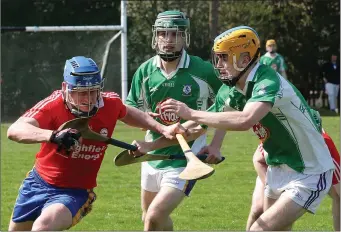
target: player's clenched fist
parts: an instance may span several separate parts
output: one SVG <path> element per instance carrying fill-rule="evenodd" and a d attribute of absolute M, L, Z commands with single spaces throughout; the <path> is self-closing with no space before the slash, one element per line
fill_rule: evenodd
<path fill-rule="evenodd" d="M 132 144 L 133 145 L 135 145 L 138 149 L 135 151 L 131 151 L 128 153 L 136 158 L 145 154 L 150 151 L 154 150 L 153 146 L 153 142 L 149 142 L 138 140 L 134 140 Z"/>
<path fill-rule="evenodd" d="M 174 113 L 180 117 L 181 118 L 186 120 L 190 120 L 191 118 L 191 114 L 192 110 L 184 103 L 170 98 L 171 99 L 168 99 L 161 104 L 161 107 L 164 112 L 169 112 Z"/>
<path fill-rule="evenodd" d="M 58 145 L 58 149 L 64 149 L 67 151 L 68 151 L 74 146 L 78 145 L 81 134 L 78 130 L 70 128 L 65 129 L 60 131 L 54 131 L 51 136 L 50 138 L 50 142 Z"/>
<path fill-rule="evenodd" d="M 168 139 L 173 139 L 177 138 L 174 136 L 177 134 L 181 134 L 185 136 L 185 137 L 188 136 L 188 130 L 185 128 L 179 123 L 176 123 L 165 127 L 165 129 L 163 131 L 163 135 Z"/>

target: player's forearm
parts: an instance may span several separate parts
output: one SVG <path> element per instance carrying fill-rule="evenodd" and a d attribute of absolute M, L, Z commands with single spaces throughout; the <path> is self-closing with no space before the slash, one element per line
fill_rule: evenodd
<path fill-rule="evenodd" d="M 207 131 L 199 125 L 195 123 L 192 121 L 188 121 L 184 123 L 183 122 L 182 126 L 187 129 L 187 136 L 185 136 L 185 140 L 188 142 L 192 141 L 196 139 L 202 135 Z M 150 147 L 150 151 L 163 148 L 166 147 L 178 144 L 178 142 L 175 138 L 175 140 L 169 140 L 162 136 L 156 140 L 149 143 Z"/>
<path fill-rule="evenodd" d="M 192 120 L 200 124 L 204 124 L 210 127 L 213 127 L 222 130 L 227 130 L 242 131 L 250 129 L 252 125 L 248 119 L 248 115 L 247 115 L 243 112 L 235 111 L 237 112 L 223 112 L 215 113 L 211 112 L 199 111 L 192 110 L 190 120 Z"/>
<path fill-rule="evenodd" d="M 220 149 L 222 145 L 222 143 L 226 134 L 226 130 L 216 129 L 212 140 L 210 146 L 212 146 Z"/>
<path fill-rule="evenodd" d="M 257 149 L 256 152 L 253 157 L 253 162 L 255 170 L 256 170 L 257 174 L 261 180 L 264 185 L 266 181 L 266 179 L 267 165 L 264 157 L 262 153 Z"/>
<path fill-rule="evenodd" d="M 266 163 L 258 162 L 254 162 L 254 166 L 258 176 L 259 176 L 263 184 L 267 183 L 266 182 L 266 177 L 267 167 Z"/>
<path fill-rule="evenodd" d="M 165 126 L 159 123 L 155 120 L 147 113 L 130 106 L 127 106 L 127 114 L 121 121 L 131 126 L 145 129 L 154 131 L 160 133 L 161 135 L 164 131 Z"/>
<path fill-rule="evenodd" d="M 20 121 L 16 122 L 10 126 L 7 132 L 7 137 L 11 140 L 21 143 L 28 144 L 47 142 L 49 142 L 49 140 L 51 136 L 53 131 L 51 130 L 45 130 L 30 124 L 26 122 Z"/>

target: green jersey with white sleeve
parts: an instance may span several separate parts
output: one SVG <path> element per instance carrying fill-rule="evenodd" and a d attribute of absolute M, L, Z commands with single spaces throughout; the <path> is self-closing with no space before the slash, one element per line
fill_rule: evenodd
<path fill-rule="evenodd" d="M 276 53 L 274 57 L 271 56 L 269 52 L 265 53 L 260 59 L 260 63 L 272 67 L 275 71 L 280 72 L 285 71 L 287 68 L 286 64 L 283 57 L 280 54 Z"/>
<path fill-rule="evenodd" d="M 267 102 L 272 105 L 272 109 L 260 122 L 253 126 L 253 131 L 263 143 L 263 146 L 268 155 L 265 162 L 269 165 L 278 165 L 285 164 L 298 172 L 306 174 L 319 174 L 334 168 L 328 149 L 321 134 L 321 128 L 319 114 L 310 108 L 298 90 L 278 73 L 269 67 L 258 63 L 249 74 L 247 78 L 245 88 L 241 90 L 235 87 L 231 87 L 223 85 L 218 92 L 215 103 L 208 111 L 219 112 L 234 110 L 242 111 L 245 105 L 250 102 Z"/>
<path fill-rule="evenodd" d="M 160 115 L 156 120 L 165 125 L 170 125 L 180 121 L 182 123 L 186 121 L 180 119 L 176 114 L 162 111 L 158 106 L 169 97 L 185 103 L 192 109 L 201 110 L 206 110 L 210 103 L 214 103 L 214 99 L 222 83 L 218 78 L 214 69 L 211 63 L 207 62 L 196 56 L 188 55 L 184 49 L 176 70 L 169 74 L 165 73 L 161 68 L 161 58 L 157 55 L 143 63 L 136 71 L 133 78 L 130 91 L 126 100 L 126 104 L 137 108 L 146 112 L 150 112 L 159 113 Z M 150 161 L 149 163 L 152 167 L 161 169 L 168 168 L 185 167 L 188 161 L 184 160 L 165 160 L 163 161 Z M 180 145 L 175 145 L 167 148 L 160 149 L 150 152 L 150 154 L 163 154 L 167 155 L 174 154 L 183 154 Z M 203 135 L 194 141 L 189 143 L 194 153 L 199 152 L 202 147 L 206 144 L 206 135 Z M 152 141 L 160 137 L 160 134 L 152 131 L 147 131 L 145 141 Z"/>

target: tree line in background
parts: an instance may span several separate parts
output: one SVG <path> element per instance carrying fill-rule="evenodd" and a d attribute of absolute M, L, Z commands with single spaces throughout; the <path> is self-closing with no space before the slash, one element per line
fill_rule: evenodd
<path fill-rule="evenodd" d="M 230 28 L 241 25 L 251 26 L 259 33 L 262 47 L 262 53 L 265 53 L 265 43 L 267 39 L 276 39 L 278 46 L 278 52 L 283 55 L 288 66 L 287 76 L 306 96 L 311 89 L 319 89 L 321 84 L 319 80 L 320 66 L 329 59 L 332 53 L 339 54 L 340 28 L 340 4 L 339 0 L 323 1 L 310 0 L 294 1 L 287 0 L 281 1 L 224 1 L 220 0 L 204 1 L 193 1 L 189 0 L 179 1 L 131 1 L 127 1 L 128 29 L 128 75 L 129 81 L 140 64 L 155 54 L 151 47 L 152 32 L 151 28 L 158 13 L 163 11 L 176 9 L 185 12 L 191 19 L 191 44 L 188 53 L 210 60 L 211 50 L 215 36 Z M 67 58 L 77 55 L 83 55 L 93 57 L 101 66 L 103 53 L 107 41 L 113 36 L 113 32 L 77 32 L 40 33 L 12 32 L 1 34 L 2 46 L 1 52 L 2 64 L 2 94 L 1 115 L 4 120 L 10 120 L 17 117 L 41 99 L 45 97 L 53 90 L 60 88 L 64 63 Z M 30 1 L 12 0 L 3 0 L 1 10 L 2 16 L 2 26 L 29 26 L 34 25 L 47 26 L 70 25 L 120 25 L 120 0 L 63 0 L 59 1 L 37 0 Z M 108 81 L 106 88 L 120 93 L 120 44 L 118 39 L 112 46 L 106 76 Z"/>

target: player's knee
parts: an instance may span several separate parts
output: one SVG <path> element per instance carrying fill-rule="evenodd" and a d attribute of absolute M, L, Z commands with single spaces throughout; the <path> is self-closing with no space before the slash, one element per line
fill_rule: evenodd
<path fill-rule="evenodd" d="M 72 224 L 72 216 L 71 218 L 69 217 L 61 216 L 59 217 L 55 215 L 48 215 L 44 214 L 46 215 L 41 215 L 34 223 L 32 227 L 32 231 L 41 231 L 60 230 L 64 230 L 69 228 Z M 58 220 L 55 219 L 59 218 L 58 219 Z"/>
<path fill-rule="evenodd" d="M 157 224 L 157 223 L 159 220 L 160 216 L 155 212 L 148 212 L 145 217 L 144 220 L 145 223 Z"/>
<path fill-rule="evenodd" d="M 58 222 L 54 219 L 56 219 L 55 215 L 51 214 L 45 214 L 47 213 L 40 215 L 34 223 L 32 227 L 32 231 L 44 231 L 55 230 L 59 230 L 64 229 L 63 223 L 64 224 L 65 224 L 65 220 L 62 218 L 59 219 Z"/>
<path fill-rule="evenodd" d="M 254 203 L 253 205 L 252 203 L 251 210 L 252 217 L 258 219 L 259 217 L 263 212 L 263 205 L 258 203 Z"/>
<path fill-rule="evenodd" d="M 257 220 L 261 215 L 263 213 L 251 211 L 250 213 L 253 220 Z"/>
<path fill-rule="evenodd" d="M 267 229 L 261 226 L 257 223 L 257 221 L 254 223 L 253 224 L 250 228 L 250 231 L 269 231 Z"/>
<path fill-rule="evenodd" d="M 32 229 L 32 231 L 45 231 L 52 230 L 55 228 L 51 228 L 51 225 L 52 221 L 47 218 L 46 218 L 42 220 L 38 220 L 33 224 Z"/>
<path fill-rule="evenodd" d="M 157 210 L 148 210 L 147 214 L 146 214 L 144 219 L 144 223 L 153 224 L 158 224 L 163 222 L 167 217 L 167 214 L 166 216 L 161 212 Z"/>
<path fill-rule="evenodd" d="M 71 223 L 62 222 L 58 223 L 54 223 L 53 221 L 46 219 L 48 220 L 44 220 L 38 221 L 39 222 L 33 224 L 32 231 L 44 231 L 59 230 L 63 230 L 68 229 L 71 225 Z"/>

